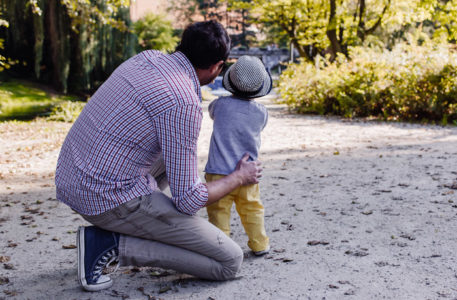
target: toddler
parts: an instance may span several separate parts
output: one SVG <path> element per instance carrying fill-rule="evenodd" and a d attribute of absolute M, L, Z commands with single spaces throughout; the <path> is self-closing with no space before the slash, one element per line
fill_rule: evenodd
<path fill-rule="evenodd" d="M 209 106 L 210 117 L 214 120 L 207 165 L 205 169 L 207 183 L 216 180 L 229 174 L 235 170 L 237 163 L 245 153 L 249 153 L 250 159 L 257 160 L 261 140 L 260 135 L 268 120 L 268 114 L 265 106 L 255 101 L 255 98 L 267 95 L 272 89 L 272 79 L 260 59 L 250 56 L 241 56 L 225 73 L 223 77 L 223 87 L 233 95 L 214 100 Z M 230 236 L 230 216 L 232 204 L 234 203 L 246 233 L 249 238 L 248 245 L 255 255 L 263 255 L 269 252 L 269 239 L 266 234 L 264 224 L 264 208 L 260 199 L 259 184 L 255 184 L 240 187 L 207 208 L 209 221 Z"/>

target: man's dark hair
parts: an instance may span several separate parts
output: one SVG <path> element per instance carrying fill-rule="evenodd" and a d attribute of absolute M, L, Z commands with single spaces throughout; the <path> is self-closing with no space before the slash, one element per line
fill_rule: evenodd
<path fill-rule="evenodd" d="M 230 39 L 225 29 L 220 23 L 210 20 L 212 21 L 199 22 L 189 25 L 183 32 L 181 41 L 175 50 L 182 52 L 189 60 L 195 68 L 206 69 L 219 61 L 225 61 L 228 57 L 230 50 Z"/>

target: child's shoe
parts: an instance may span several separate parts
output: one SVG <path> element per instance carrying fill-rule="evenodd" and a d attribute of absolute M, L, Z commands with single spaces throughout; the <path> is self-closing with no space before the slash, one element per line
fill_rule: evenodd
<path fill-rule="evenodd" d="M 263 250 L 259 251 L 253 251 L 253 254 L 256 256 L 262 256 L 269 253 L 270 249 L 270 246 L 267 246 L 267 248 Z"/>

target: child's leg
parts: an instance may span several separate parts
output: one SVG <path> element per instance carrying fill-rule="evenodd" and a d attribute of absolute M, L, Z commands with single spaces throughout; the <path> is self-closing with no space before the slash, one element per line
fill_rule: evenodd
<path fill-rule="evenodd" d="M 246 233 L 249 238 L 248 245 L 251 250 L 255 252 L 266 250 L 269 246 L 269 238 L 267 237 L 264 225 L 264 208 L 260 200 L 259 184 L 240 187 L 240 191 L 235 201 L 237 210 L 240 217 Z"/>
<path fill-rule="evenodd" d="M 218 201 L 206 207 L 207 209 L 209 223 L 210 222 L 221 230 L 228 236 L 230 236 L 230 220 L 231 208 L 233 203 L 234 197 L 232 192 Z M 219 179 L 225 176 L 213 174 L 206 174 L 205 176 L 207 183 Z"/>

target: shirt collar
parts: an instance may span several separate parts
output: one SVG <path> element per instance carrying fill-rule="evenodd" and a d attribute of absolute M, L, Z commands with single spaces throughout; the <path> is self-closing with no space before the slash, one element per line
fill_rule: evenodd
<path fill-rule="evenodd" d="M 191 79 L 194 85 L 195 90 L 199 98 L 200 102 L 202 101 L 201 88 L 195 69 L 191 63 L 188 59 L 182 52 L 178 51 L 175 52 L 170 55 L 177 60 L 176 61 L 185 69 L 185 70 Z"/>

